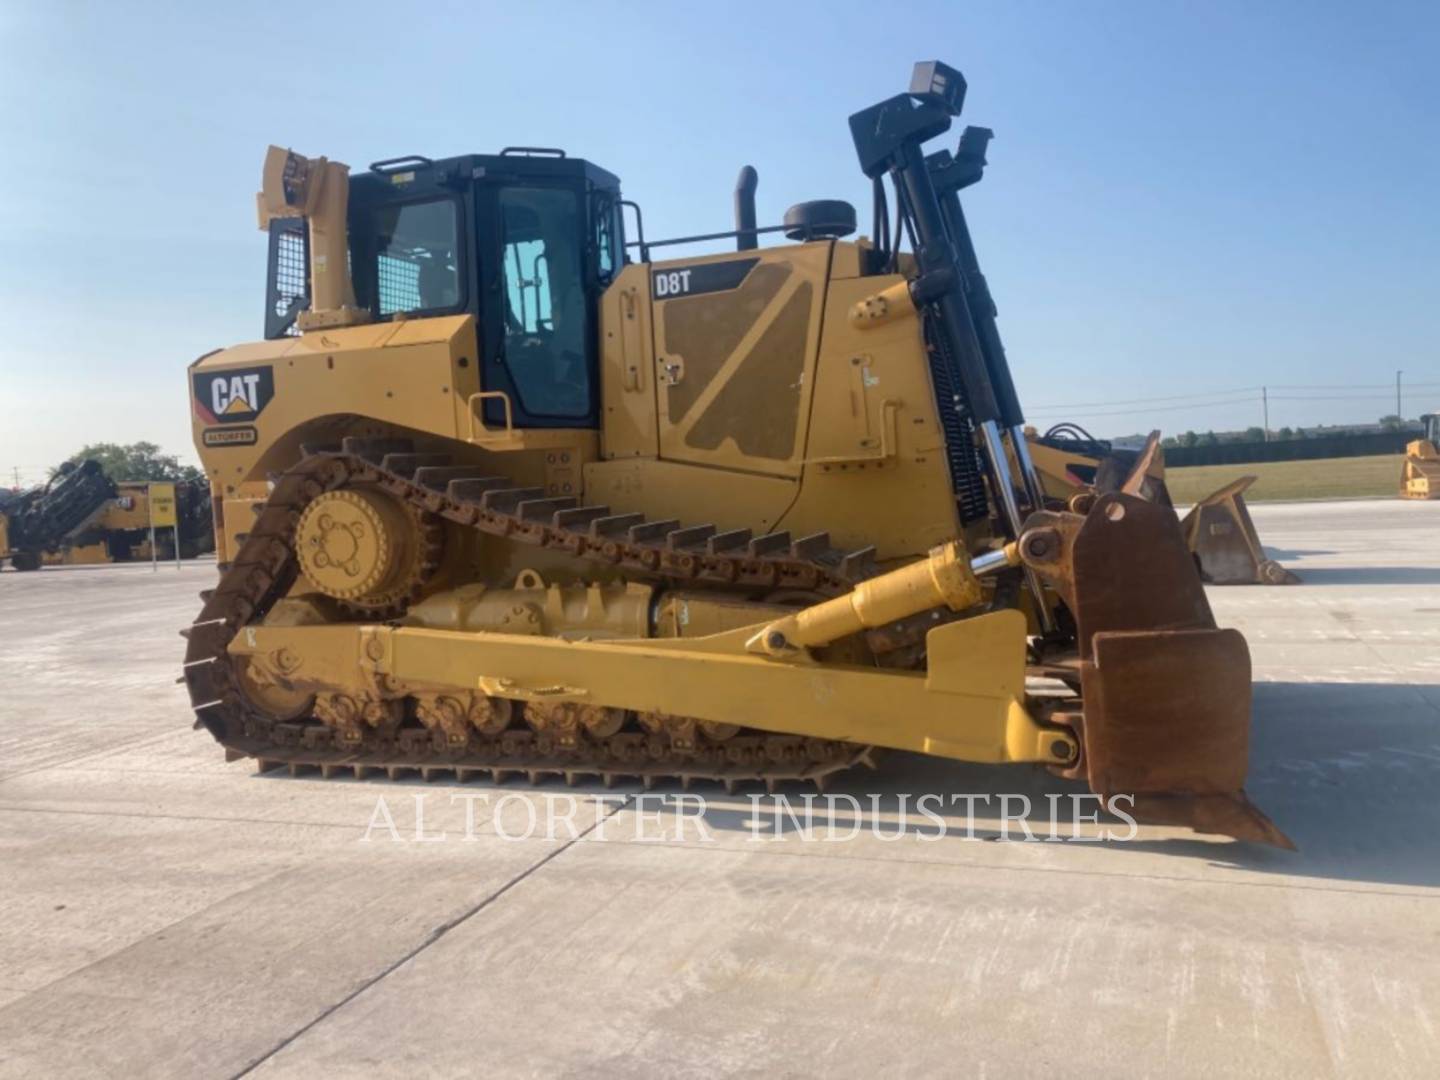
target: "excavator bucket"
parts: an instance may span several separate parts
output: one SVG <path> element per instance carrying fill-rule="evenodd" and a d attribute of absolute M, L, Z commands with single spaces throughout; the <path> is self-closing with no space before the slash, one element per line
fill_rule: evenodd
<path fill-rule="evenodd" d="M 1266 556 L 1242 494 L 1257 480 L 1255 476 L 1243 476 L 1200 499 L 1182 521 L 1181 528 L 1187 545 L 1194 556 L 1204 582 L 1217 585 L 1240 584 L 1288 585 L 1301 583 L 1300 577 Z"/>
<path fill-rule="evenodd" d="M 1402 497 L 1416 499 L 1440 499 L 1440 449 L 1427 438 L 1413 441 L 1407 445 L 1405 459 L 1403 463 L 1400 493 Z"/>
<path fill-rule="evenodd" d="M 1076 729 L 1084 748 L 1079 761 L 1062 774 L 1084 780 L 1100 796 L 1134 798 L 1132 816 L 1142 821 L 1187 825 L 1195 829 L 1290 848 L 1294 845 L 1245 796 L 1243 785 L 1248 763 L 1251 692 L 1249 651 L 1239 631 L 1217 627 L 1189 552 L 1169 507 L 1122 491 L 1101 495 L 1085 516 L 1047 512 L 1028 519 L 1026 536 L 1044 536 L 1043 548 L 1054 555 L 1034 567 L 1062 597 L 1076 619 L 1083 715 L 1055 716 Z"/>

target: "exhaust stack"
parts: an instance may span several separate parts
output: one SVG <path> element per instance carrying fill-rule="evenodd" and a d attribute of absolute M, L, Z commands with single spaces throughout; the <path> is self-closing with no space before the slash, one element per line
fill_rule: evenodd
<path fill-rule="evenodd" d="M 746 165 L 740 170 L 734 192 L 734 212 L 737 235 L 737 250 L 743 251 L 755 249 L 758 245 L 758 239 L 755 232 L 757 225 L 755 194 L 758 184 L 758 174 L 754 166 Z"/>

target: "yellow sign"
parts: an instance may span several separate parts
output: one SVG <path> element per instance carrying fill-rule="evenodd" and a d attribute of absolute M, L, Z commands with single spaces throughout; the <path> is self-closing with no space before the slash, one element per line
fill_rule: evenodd
<path fill-rule="evenodd" d="M 149 483 L 148 488 L 148 495 L 151 525 L 158 527 L 166 526 L 174 527 L 177 523 L 175 483 Z"/>

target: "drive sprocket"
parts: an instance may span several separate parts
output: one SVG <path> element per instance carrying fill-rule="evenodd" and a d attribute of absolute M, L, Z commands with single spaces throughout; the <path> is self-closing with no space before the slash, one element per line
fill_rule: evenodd
<path fill-rule="evenodd" d="M 295 546 L 302 573 L 322 593 L 363 614 L 379 614 L 397 610 L 416 594 L 436 565 L 441 535 L 438 525 L 413 506 L 374 486 L 361 485 L 323 492 L 306 505 L 296 526 Z"/>

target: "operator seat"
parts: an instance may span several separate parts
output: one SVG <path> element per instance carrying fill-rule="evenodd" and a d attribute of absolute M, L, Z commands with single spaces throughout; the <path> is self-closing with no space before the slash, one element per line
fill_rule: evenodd
<path fill-rule="evenodd" d="M 458 275 L 442 258 L 433 257 L 419 262 L 417 285 L 420 310 L 428 310 L 452 307 L 458 303 Z"/>

